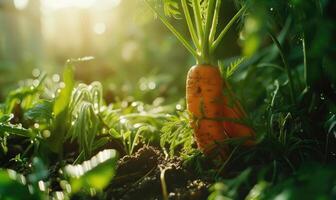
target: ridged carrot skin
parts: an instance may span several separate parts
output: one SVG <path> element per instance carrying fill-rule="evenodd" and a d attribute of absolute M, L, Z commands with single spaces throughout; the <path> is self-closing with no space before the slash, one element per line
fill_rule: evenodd
<path fill-rule="evenodd" d="M 223 80 L 217 67 L 209 65 L 194 65 L 189 71 L 187 76 L 186 89 L 187 109 L 191 114 L 193 119 L 191 123 L 192 127 L 194 130 L 195 138 L 199 149 L 203 151 L 206 154 L 211 152 L 216 147 L 216 143 L 227 139 L 228 137 L 225 133 L 224 128 L 220 120 L 223 116 L 224 105 L 223 104 Z"/>

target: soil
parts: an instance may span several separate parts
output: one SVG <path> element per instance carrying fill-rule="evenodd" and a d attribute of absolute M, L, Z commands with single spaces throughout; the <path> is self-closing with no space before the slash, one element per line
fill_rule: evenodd
<path fill-rule="evenodd" d="M 162 185 L 166 183 L 168 199 L 197 200 L 206 199 L 209 194 L 208 190 L 210 183 L 204 180 L 200 180 L 191 170 L 183 166 L 182 160 L 176 157 L 168 159 L 165 159 L 162 153 L 156 148 L 148 146 L 144 146 L 131 156 L 126 156 L 120 159 L 116 177 L 113 180 L 110 186 L 105 190 L 109 197 L 106 199 L 139 200 L 163 199 Z"/>

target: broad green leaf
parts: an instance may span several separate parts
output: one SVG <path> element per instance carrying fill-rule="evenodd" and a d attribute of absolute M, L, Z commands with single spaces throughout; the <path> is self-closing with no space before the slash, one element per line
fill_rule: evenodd
<path fill-rule="evenodd" d="M 74 81 L 74 77 L 73 66 L 71 63 L 68 63 L 65 68 L 63 74 L 63 80 L 65 84 L 65 86 L 61 91 L 59 95 L 56 99 L 54 104 L 53 111 L 55 116 L 58 116 L 61 112 L 65 110 L 69 104 L 71 96 L 72 91 L 75 83 Z"/>
<path fill-rule="evenodd" d="M 76 193 L 80 191 L 80 190 L 89 191 L 90 189 L 94 189 L 100 191 L 104 189 L 110 182 L 115 175 L 117 166 L 118 154 L 116 150 L 108 149 L 100 152 L 89 160 L 85 161 L 81 164 L 77 165 L 69 165 L 65 166 L 64 171 L 66 176 L 69 177 L 69 181 L 72 189 L 72 193 Z"/>
<path fill-rule="evenodd" d="M 43 100 L 41 100 L 33 105 L 33 107 L 27 110 L 24 115 L 25 117 L 26 118 L 37 121 L 43 121 L 48 122 L 53 119 L 52 112 L 53 105 L 51 101 Z"/>
<path fill-rule="evenodd" d="M 71 61 L 68 61 L 64 70 L 63 75 L 63 80 L 65 84 L 65 86 L 61 91 L 59 95 L 60 96 L 57 96 L 53 106 L 53 114 L 55 118 L 55 123 L 53 133 L 48 139 L 47 142 L 48 142 L 48 146 L 52 151 L 57 153 L 61 153 L 62 149 L 62 145 L 64 141 L 65 133 L 67 128 L 65 125 L 66 120 L 67 122 L 66 116 L 67 112 L 66 112 L 69 105 L 73 88 L 75 83 L 74 78 L 73 65 Z"/>
<path fill-rule="evenodd" d="M 5 170 L 6 169 L 1 169 L 0 172 L 0 199 L 5 200 L 23 200 L 21 199 L 30 200 L 37 200 L 42 198 L 36 193 L 33 193 L 29 191 L 27 184 L 26 178 L 22 175 L 14 171 L 9 169 Z"/>

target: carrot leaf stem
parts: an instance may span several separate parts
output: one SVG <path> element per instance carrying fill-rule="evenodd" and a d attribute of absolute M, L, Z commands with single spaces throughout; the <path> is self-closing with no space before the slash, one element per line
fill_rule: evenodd
<path fill-rule="evenodd" d="M 199 42 L 200 46 L 202 46 L 203 40 L 203 28 L 202 19 L 200 11 L 201 10 L 200 5 L 200 0 L 193 0 L 192 3 L 194 15 L 195 22 L 198 35 Z"/>
<path fill-rule="evenodd" d="M 185 1 L 187 0 L 181 0 L 183 10 L 187 24 L 192 40 L 197 50 L 200 46 L 196 32 L 194 26 L 193 22 L 191 18 L 187 2 Z"/>
<path fill-rule="evenodd" d="M 209 37 L 211 29 L 211 27 L 214 15 L 215 0 L 209 0 L 207 11 L 205 27 L 204 31 L 203 44 L 202 55 L 201 55 L 204 60 L 203 62 L 205 62 L 202 64 L 210 64 L 211 58 L 210 59 L 209 48 Z"/>
<path fill-rule="evenodd" d="M 227 32 L 232 26 L 245 10 L 246 7 L 244 5 L 234 16 L 224 28 L 221 32 L 218 37 L 211 45 L 211 52 L 214 52 L 215 50 L 218 46 L 221 41 Z"/>
<path fill-rule="evenodd" d="M 216 33 L 218 23 L 219 13 L 221 5 L 221 0 L 217 0 L 216 3 L 214 13 L 214 15 L 211 28 L 210 33 L 209 39 L 209 43 L 212 44 L 214 40 Z"/>

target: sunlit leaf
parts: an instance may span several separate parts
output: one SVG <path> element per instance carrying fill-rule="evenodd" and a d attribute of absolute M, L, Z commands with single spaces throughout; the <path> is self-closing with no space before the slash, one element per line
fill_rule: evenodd
<path fill-rule="evenodd" d="M 65 84 L 65 86 L 61 91 L 58 97 L 56 99 L 53 108 L 54 115 L 57 116 L 63 111 L 64 111 L 69 104 L 72 91 L 72 90 L 74 86 L 74 82 L 73 65 L 69 63 L 68 63 L 65 68 L 63 74 L 63 80 Z"/>
<path fill-rule="evenodd" d="M 67 132 L 66 139 L 70 138 L 72 141 L 76 139 L 80 147 L 80 151 L 84 153 L 84 158 L 90 158 L 92 150 L 97 147 L 93 145 L 95 138 L 101 129 L 101 120 L 98 116 L 100 109 L 103 104 L 102 95 L 102 85 L 98 82 L 94 82 L 89 85 L 84 84 L 80 84 L 76 87 L 72 93 L 70 103 L 69 102 L 68 118 L 71 122 L 69 131 Z"/>
<path fill-rule="evenodd" d="M 85 190 L 94 189 L 100 191 L 104 189 L 110 182 L 115 175 L 116 171 L 118 156 L 116 150 L 107 149 L 100 152 L 89 160 L 77 165 L 67 165 L 64 169 L 65 175 L 69 177 L 70 184 L 72 189 L 72 192 L 75 193 L 81 190 Z"/>

